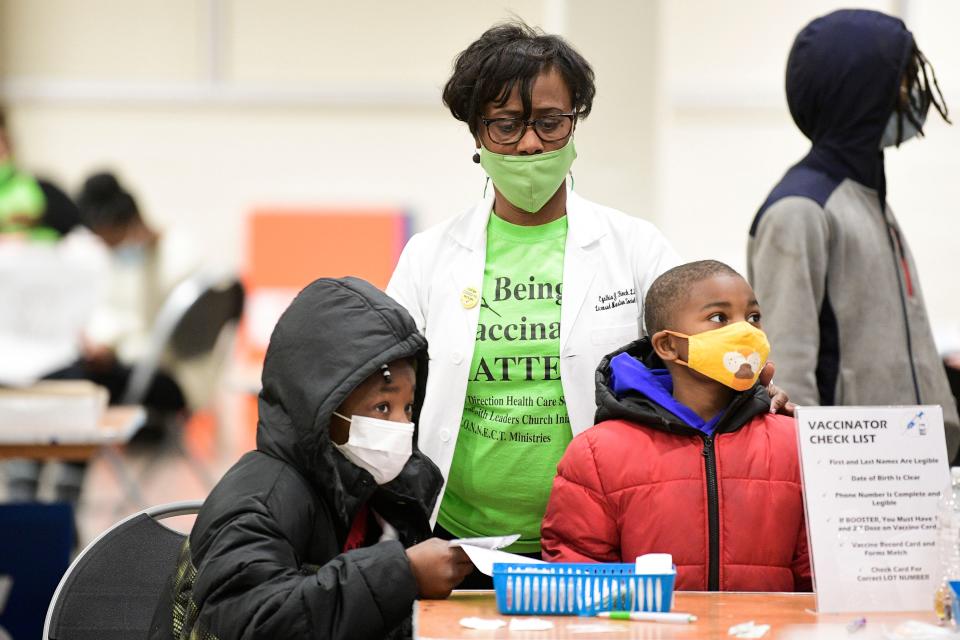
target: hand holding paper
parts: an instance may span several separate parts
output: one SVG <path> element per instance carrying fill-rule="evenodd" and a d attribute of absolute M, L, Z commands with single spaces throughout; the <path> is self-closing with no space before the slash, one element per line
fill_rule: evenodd
<path fill-rule="evenodd" d="M 413 575 L 418 587 L 418 595 L 422 598 L 444 598 L 474 569 L 470 560 L 462 551 L 450 546 L 445 540 L 435 537 L 410 547 L 406 551 Z"/>

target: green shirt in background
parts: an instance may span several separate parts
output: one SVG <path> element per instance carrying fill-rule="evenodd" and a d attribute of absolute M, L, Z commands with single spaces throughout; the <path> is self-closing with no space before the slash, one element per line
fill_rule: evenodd
<path fill-rule="evenodd" d="M 559 461 L 572 438 L 560 377 L 559 344 L 563 268 L 567 217 L 539 226 L 515 226 L 491 214 L 487 229 L 486 263 L 476 341 L 456 448 L 438 518 L 439 524 L 459 538 L 519 533 L 522 537 L 506 550 L 523 553 L 540 551 L 540 527 Z"/>
<path fill-rule="evenodd" d="M 46 208 L 46 199 L 40 186 L 33 177 L 17 171 L 12 163 L 8 161 L 0 163 L 0 233 L 23 233 L 32 240 L 45 241 L 55 241 L 60 235 L 52 229 L 38 225 Z"/>

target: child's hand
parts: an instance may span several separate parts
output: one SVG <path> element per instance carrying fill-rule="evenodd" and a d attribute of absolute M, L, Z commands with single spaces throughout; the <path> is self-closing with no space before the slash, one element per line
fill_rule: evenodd
<path fill-rule="evenodd" d="M 446 598 L 450 593 L 473 569 L 473 565 L 462 549 L 458 547 L 450 547 L 448 541 L 437 538 L 432 538 L 405 550 L 418 586 L 418 595 L 422 598 Z"/>

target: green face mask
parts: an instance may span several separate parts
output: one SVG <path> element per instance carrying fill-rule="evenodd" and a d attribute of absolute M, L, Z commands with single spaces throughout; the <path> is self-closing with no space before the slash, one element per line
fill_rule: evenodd
<path fill-rule="evenodd" d="M 500 193 L 513 205 L 529 213 L 537 213 L 555 193 L 565 179 L 576 156 L 574 143 L 572 138 L 561 148 L 554 151 L 529 155 L 502 155 L 491 152 L 482 146 L 480 152 L 480 163 Z"/>

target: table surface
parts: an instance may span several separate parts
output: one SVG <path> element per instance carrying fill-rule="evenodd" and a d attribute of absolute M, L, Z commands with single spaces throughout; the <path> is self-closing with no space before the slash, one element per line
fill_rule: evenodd
<path fill-rule="evenodd" d="M 541 631 L 510 631 L 506 626 L 494 631 L 468 629 L 460 625 L 460 619 L 467 617 L 502 620 L 509 625 L 511 619 L 527 616 L 503 616 L 498 613 L 492 591 L 458 591 L 446 600 L 421 600 L 415 604 L 414 637 L 424 639 L 445 639 L 520 638 L 528 640 L 553 638 L 592 639 L 605 638 L 656 639 L 733 638 L 727 634 L 731 626 L 750 621 L 771 626 L 770 630 L 763 638 L 803 639 L 852 638 L 856 640 L 886 637 L 883 632 L 889 632 L 904 621 L 914 620 L 931 624 L 937 622 L 933 612 L 841 614 L 818 614 L 813 611 L 815 600 L 813 594 L 775 593 L 716 593 L 680 592 L 675 594 L 673 611 L 691 613 L 698 617 L 697 622 L 690 624 L 674 624 L 609 620 L 587 617 L 541 616 L 555 625 L 553 629 Z M 853 635 L 847 631 L 847 623 L 861 616 L 867 618 L 867 624 Z"/>
<path fill-rule="evenodd" d="M 111 406 L 106 409 L 96 432 L 92 432 L 82 441 L 71 441 L 68 445 L 53 442 L 44 444 L 32 443 L 13 443 L 0 441 L 0 459 L 15 458 L 71 460 L 77 461 L 90 459 L 101 447 L 112 444 L 121 444 L 127 442 L 145 422 L 146 414 L 144 408 L 138 405 L 129 405 L 125 406 Z"/>

